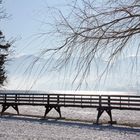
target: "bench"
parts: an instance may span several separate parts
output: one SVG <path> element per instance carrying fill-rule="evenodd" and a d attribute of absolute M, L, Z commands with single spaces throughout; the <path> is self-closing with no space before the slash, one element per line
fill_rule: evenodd
<path fill-rule="evenodd" d="M 21 105 L 43 106 L 46 108 L 44 115 L 44 119 L 48 113 L 54 108 L 59 114 L 60 118 L 61 116 L 61 112 L 60 108 L 63 107 L 71 107 L 90 108 L 96 108 L 98 112 L 97 117 L 97 124 L 99 123 L 99 119 L 105 110 L 109 116 L 110 118 L 110 123 L 113 123 L 112 116 L 112 112 L 110 112 L 114 109 L 123 110 L 140 110 L 140 96 L 132 95 L 98 95 L 78 94 L 57 94 L 43 93 L 45 94 L 39 93 L 0 93 L 0 103 L 2 106 L 1 116 L 10 106 L 14 108 L 17 112 L 19 115 L 19 111 L 18 106 Z"/>

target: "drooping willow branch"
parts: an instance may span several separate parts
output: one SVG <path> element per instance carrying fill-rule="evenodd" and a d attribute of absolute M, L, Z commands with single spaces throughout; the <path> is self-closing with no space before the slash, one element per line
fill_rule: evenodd
<path fill-rule="evenodd" d="M 55 64 L 57 64 L 52 68 L 60 69 L 67 66 L 67 65 L 71 65 L 72 69 L 75 70 L 76 76 L 75 74 L 74 82 L 80 76 L 80 85 L 88 77 L 91 70 L 91 67 L 96 58 L 99 57 L 107 61 L 107 65 L 102 71 L 101 76 L 105 72 L 107 68 L 109 68 L 114 60 L 127 48 L 132 49 L 136 48 L 136 55 L 140 54 L 139 53 L 140 40 L 140 1 L 136 0 L 115 0 L 111 1 L 109 0 L 105 0 L 102 4 L 95 0 L 77 0 L 73 5 L 69 5 L 69 8 L 72 8 L 71 12 L 67 15 L 58 9 L 57 14 L 55 17 L 55 22 L 50 24 L 52 28 L 53 37 L 60 42 L 55 46 L 51 48 L 46 48 L 43 52 L 43 54 L 52 53 L 57 59 Z M 130 45 L 132 41 L 135 42 L 134 46 Z M 46 36 L 51 37 L 46 31 Z M 44 36 L 44 32 L 42 35 Z"/>

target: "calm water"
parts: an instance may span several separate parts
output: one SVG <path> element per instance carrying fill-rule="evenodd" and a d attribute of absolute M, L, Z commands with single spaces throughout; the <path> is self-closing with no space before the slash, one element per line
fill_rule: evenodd
<path fill-rule="evenodd" d="M 47 93 L 45 94 L 49 93 L 53 93 L 66 94 L 81 94 L 96 95 L 140 95 L 138 92 L 127 92 L 113 91 L 70 91 L 72 90 L 68 91 L 66 91 L 60 90 L 62 91 L 58 90 L 46 91 L 39 91 L 29 90 L 31 91 L 27 90 L 0 90 L 0 93 Z"/>

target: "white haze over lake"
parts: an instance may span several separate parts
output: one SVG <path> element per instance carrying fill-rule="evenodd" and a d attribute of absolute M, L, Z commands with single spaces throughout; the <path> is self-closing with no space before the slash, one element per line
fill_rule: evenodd
<path fill-rule="evenodd" d="M 0 90 L 0 93 L 38 93 L 43 94 L 41 93 L 46 94 L 75 94 L 79 95 L 77 94 L 86 95 L 139 95 L 139 93 L 135 92 L 123 92 L 117 91 L 119 92 L 115 91 L 79 91 L 81 90 L 77 91 L 71 90 L 72 91 L 68 90 L 70 91 L 66 90 L 51 90 L 45 91 L 37 90 L 39 91 L 35 90 L 12 90 L 2 89 L 4 90 Z"/>
<path fill-rule="evenodd" d="M 16 57 L 12 58 L 12 61 L 8 62 L 6 69 L 7 69 L 8 78 L 4 88 L 6 89 L 15 90 L 33 90 L 54 91 L 52 90 L 68 91 L 75 90 L 77 87 L 79 83 L 78 82 L 79 79 L 76 80 L 74 84 L 73 85 L 73 80 L 76 73 L 74 69 L 71 71 L 65 70 L 65 68 L 60 71 L 56 71 L 48 70 L 48 68 L 52 66 L 46 65 L 45 69 L 46 68 L 47 72 L 40 74 L 40 70 L 42 66 L 46 63 L 47 59 L 45 58 L 41 58 L 36 64 L 33 69 L 29 69 L 32 67 L 32 62 L 37 59 L 37 56 L 33 55 L 27 55 L 21 54 L 23 55 L 19 55 Z M 139 93 L 140 89 L 140 78 L 139 76 L 140 70 L 136 70 L 135 66 L 132 73 L 130 72 L 133 64 L 134 64 L 135 58 L 132 56 L 123 59 L 119 59 L 112 68 L 106 78 L 105 79 L 105 75 L 99 82 L 98 76 L 97 78 L 96 67 L 93 65 L 92 69 L 96 71 L 92 71 L 91 70 L 91 74 L 87 77 L 87 82 L 89 83 L 83 83 L 81 87 L 77 90 L 88 91 L 86 92 L 93 91 L 105 91 L 134 92 Z M 101 69 L 105 66 L 106 62 L 105 61 L 98 58 L 96 61 L 97 61 L 100 68 Z M 138 66 L 140 66 L 140 63 L 138 63 Z"/>

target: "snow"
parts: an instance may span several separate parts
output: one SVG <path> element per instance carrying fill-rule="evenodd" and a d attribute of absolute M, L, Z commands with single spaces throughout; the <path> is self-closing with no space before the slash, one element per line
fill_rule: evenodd
<path fill-rule="evenodd" d="M 63 119 L 55 119 L 59 116 L 55 110 L 53 110 L 48 114 L 48 118 L 44 119 L 40 118 L 44 115 L 45 107 L 27 106 L 20 106 L 19 109 L 21 115 L 16 115 L 16 111 L 14 109 L 10 108 L 5 112 L 9 113 L 9 114 L 1 116 L 0 119 L 0 140 L 139 140 L 140 138 L 140 111 L 127 111 L 113 110 L 113 119 L 117 121 L 117 124 L 116 124 L 112 126 L 107 123 L 108 122 L 109 118 L 105 112 L 103 115 L 100 119 L 101 124 L 99 125 L 95 124 L 97 112 L 96 109 L 74 108 L 61 108 L 62 114 Z"/>

